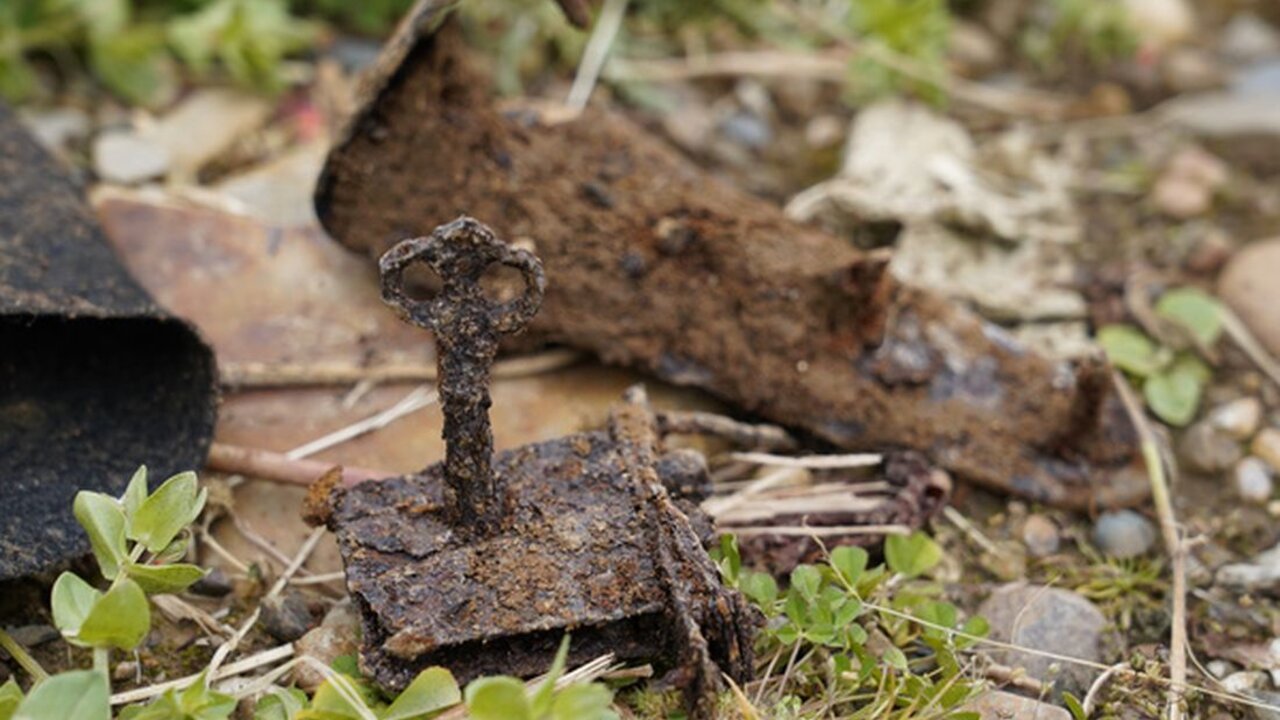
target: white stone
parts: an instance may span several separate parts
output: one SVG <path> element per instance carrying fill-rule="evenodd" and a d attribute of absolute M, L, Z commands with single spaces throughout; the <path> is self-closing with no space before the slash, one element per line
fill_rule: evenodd
<path fill-rule="evenodd" d="M 166 175 L 170 167 L 171 158 L 166 148 L 150 139 L 128 130 L 110 130 L 99 135 L 94 141 L 92 153 L 95 173 L 102 179 L 121 184 L 134 184 Z"/>
<path fill-rule="evenodd" d="M 1262 420 L 1263 410 L 1262 403 L 1255 397 L 1244 397 L 1217 406 L 1208 413 L 1208 420 L 1213 426 L 1239 441 L 1245 441 L 1252 437 L 1257 430 Z"/>
<path fill-rule="evenodd" d="M 1128 12 L 1131 24 L 1138 36 L 1139 42 L 1145 49 L 1160 51 L 1188 39 L 1198 31 L 1192 6 L 1185 0 L 1124 0 L 1124 5 Z"/>
<path fill-rule="evenodd" d="M 1236 465 L 1233 471 L 1233 483 L 1236 491 L 1242 500 L 1251 503 L 1260 505 L 1266 503 L 1271 497 L 1273 490 L 1272 470 L 1265 462 L 1256 457 L 1251 456 L 1243 459 Z"/>

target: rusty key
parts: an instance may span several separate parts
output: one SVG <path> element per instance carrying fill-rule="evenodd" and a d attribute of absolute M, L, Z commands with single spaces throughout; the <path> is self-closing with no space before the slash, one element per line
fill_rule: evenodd
<path fill-rule="evenodd" d="M 443 409 L 446 450 L 444 469 L 451 502 L 451 516 L 456 529 L 472 528 L 485 535 L 499 527 L 502 519 L 503 492 L 492 470 L 493 438 L 488 413 L 491 401 L 488 389 L 490 371 L 501 335 L 519 331 L 538 312 L 545 289 L 545 278 L 540 261 L 532 254 L 504 243 L 485 224 L 465 216 L 437 228 L 430 236 L 404 240 L 385 253 L 380 260 L 383 300 L 394 307 L 408 321 L 434 332 L 437 344 L 438 390 Z M 485 296 L 481 283 L 482 273 L 495 262 L 519 270 L 526 286 L 520 297 L 507 302 L 496 302 Z M 413 262 L 424 262 L 440 277 L 444 288 L 430 300 L 414 300 L 404 291 L 404 273 Z"/>

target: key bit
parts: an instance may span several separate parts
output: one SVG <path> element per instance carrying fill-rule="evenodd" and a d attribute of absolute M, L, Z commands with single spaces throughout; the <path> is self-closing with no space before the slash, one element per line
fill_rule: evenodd
<path fill-rule="evenodd" d="M 489 377 L 501 335 L 519 332 L 540 308 L 546 283 L 541 263 L 533 254 L 498 239 L 489 227 L 472 218 L 464 216 L 435 230 L 430 236 L 404 240 L 384 254 L 380 262 L 383 299 L 408 321 L 433 332 L 437 342 L 438 390 L 443 410 L 446 451 L 444 466 L 452 524 L 458 529 L 470 528 L 487 535 L 502 525 L 504 492 L 492 469 L 493 439 L 488 412 L 490 406 Z M 519 270 L 525 283 L 524 293 L 512 300 L 500 303 L 485 296 L 480 277 L 495 263 Z M 443 287 L 435 297 L 425 300 L 413 299 L 405 291 L 405 272 L 413 263 L 423 262 L 440 277 Z"/>

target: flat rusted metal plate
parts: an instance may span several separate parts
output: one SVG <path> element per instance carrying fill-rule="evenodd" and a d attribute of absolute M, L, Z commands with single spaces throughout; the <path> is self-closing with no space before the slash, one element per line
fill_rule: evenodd
<path fill-rule="evenodd" d="M 740 680 L 751 673 L 751 635 L 758 620 L 739 595 L 720 586 L 718 575 L 688 517 L 673 504 L 657 483 L 651 421 L 616 412 L 608 432 L 584 433 L 497 453 L 492 466 L 506 489 L 503 526 L 492 536 L 476 539 L 455 530 L 446 509 L 444 466 L 438 463 L 420 473 L 333 490 L 320 513 L 337 536 L 346 568 L 348 587 L 362 611 L 364 629 L 361 659 L 364 671 L 386 688 L 403 688 L 424 666 L 445 665 L 463 680 L 494 672 L 531 676 L 545 671 L 564 632 L 572 632 L 571 658 L 578 663 L 611 651 L 621 660 L 655 662 L 664 669 L 680 668 L 690 656 L 714 663 L 716 676 L 703 681 L 714 684 L 720 671 Z M 705 678 L 705 668 L 694 666 L 687 676 Z"/>
<path fill-rule="evenodd" d="M 147 464 L 157 482 L 174 472 L 198 467 L 204 458 L 214 423 L 216 388 L 213 355 L 191 327 L 162 310 L 131 277 L 112 252 L 81 193 L 62 168 L 29 137 L 6 107 L 0 104 L 0 509 L 0 581 L 26 575 L 88 552 L 88 542 L 71 513 L 74 495 L 81 488 L 119 494 L 139 464 Z"/>
<path fill-rule="evenodd" d="M 507 489 L 506 518 L 499 535 L 471 542 L 445 521 L 442 465 L 436 465 L 419 474 L 363 484 L 341 494 L 331 520 L 346 560 L 349 591 L 366 607 L 364 660 L 381 684 L 402 688 L 422 667 L 442 663 L 466 678 L 496 671 L 530 675 L 545 670 L 548 657 L 536 657 L 531 665 L 508 668 L 505 653 L 461 652 L 472 664 L 460 664 L 453 656 L 460 647 L 549 631 L 557 638 L 542 649 L 554 652 L 559 633 L 576 629 L 573 652 L 584 660 L 612 649 L 599 647 L 592 637 L 597 627 L 626 618 L 648 617 L 652 626 L 663 611 L 665 598 L 643 528 L 636 525 L 638 496 L 629 483 L 626 461 L 605 434 L 596 432 L 531 445 L 497 455 L 493 467 Z M 650 655 L 660 655 L 660 646 L 648 648 Z"/>

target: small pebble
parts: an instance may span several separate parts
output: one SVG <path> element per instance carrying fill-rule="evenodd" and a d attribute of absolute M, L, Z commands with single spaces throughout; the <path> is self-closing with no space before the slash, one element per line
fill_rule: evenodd
<path fill-rule="evenodd" d="M 752 149 L 760 149 L 768 146 L 772 140 L 773 134 L 767 122 L 753 113 L 743 111 L 735 113 L 721 122 L 720 129 L 724 136 L 733 142 Z"/>
<path fill-rule="evenodd" d="M 1178 442 L 1179 455 L 1188 470 L 1207 475 L 1215 475 L 1226 471 L 1236 463 L 1242 455 L 1239 443 L 1229 435 L 1216 427 L 1206 419 L 1196 423 L 1183 433 Z"/>
<path fill-rule="evenodd" d="M 135 661 L 123 661 L 116 665 L 112 672 L 112 679 L 116 681 L 124 681 L 134 679 L 137 673 L 138 665 Z"/>
<path fill-rule="evenodd" d="M 315 658 L 325 667 L 330 666 L 339 656 L 357 653 L 360 629 L 358 617 L 350 601 L 336 604 L 325 617 L 320 626 L 309 631 L 295 643 L 296 655 Z M 309 664 L 303 663 L 295 668 L 293 675 L 295 683 L 304 690 L 312 691 L 325 680 L 325 676 Z"/>
<path fill-rule="evenodd" d="M 1207 417 L 1210 424 L 1236 440 L 1241 441 L 1247 440 L 1256 433 L 1261 422 L 1263 411 L 1262 403 L 1256 398 L 1250 397 L 1245 397 L 1219 405 L 1211 410 Z"/>
<path fill-rule="evenodd" d="M 1149 551 L 1155 542 L 1156 532 L 1151 522 L 1138 513 L 1128 510 L 1103 513 L 1096 521 L 1092 535 L 1094 543 L 1104 554 L 1121 559 L 1139 556 Z"/>
<path fill-rule="evenodd" d="M 1206 668 L 1213 677 L 1220 679 L 1232 672 L 1234 668 L 1232 664 L 1224 660 L 1216 659 L 1210 661 L 1206 664 Z"/>
<path fill-rule="evenodd" d="M 104 180 L 124 184 L 133 184 L 159 177 L 166 174 L 170 167 L 170 157 L 167 149 L 150 139 L 142 137 L 130 131 L 112 130 L 100 134 L 94 141 L 92 154 L 95 173 Z"/>
<path fill-rule="evenodd" d="M 1273 471 L 1280 471 L 1280 431 L 1275 428 L 1265 428 L 1256 435 L 1251 445 L 1252 454 L 1260 458 L 1268 464 Z"/>
<path fill-rule="evenodd" d="M 292 642 L 298 640 L 315 624 L 315 620 L 305 599 L 293 592 L 281 598 L 273 598 L 262 603 L 261 621 L 263 626 L 271 636 L 282 642 Z"/>
<path fill-rule="evenodd" d="M 1058 529 L 1052 521 L 1043 515 L 1039 514 L 1032 514 L 1025 521 L 1022 531 L 1022 539 L 1030 554 L 1035 557 L 1043 557 L 1054 554 L 1060 547 L 1060 538 Z"/>
<path fill-rule="evenodd" d="M 231 581 L 221 568 L 212 568 L 206 575 L 191 586 L 190 590 L 196 594 L 209 597 L 221 597 L 230 593 L 233 588 Z"/>
<path fill-rule="evenodd" d="M 1243 458 L 1233 469 L 1233 479 L 1235 490 L 1242 500 L 1251 503 L 1260 504 L 1266 503 L 1271 498 L 1273 490 L 1272 470 L 1265 462 L 1254 456 Z"/>

